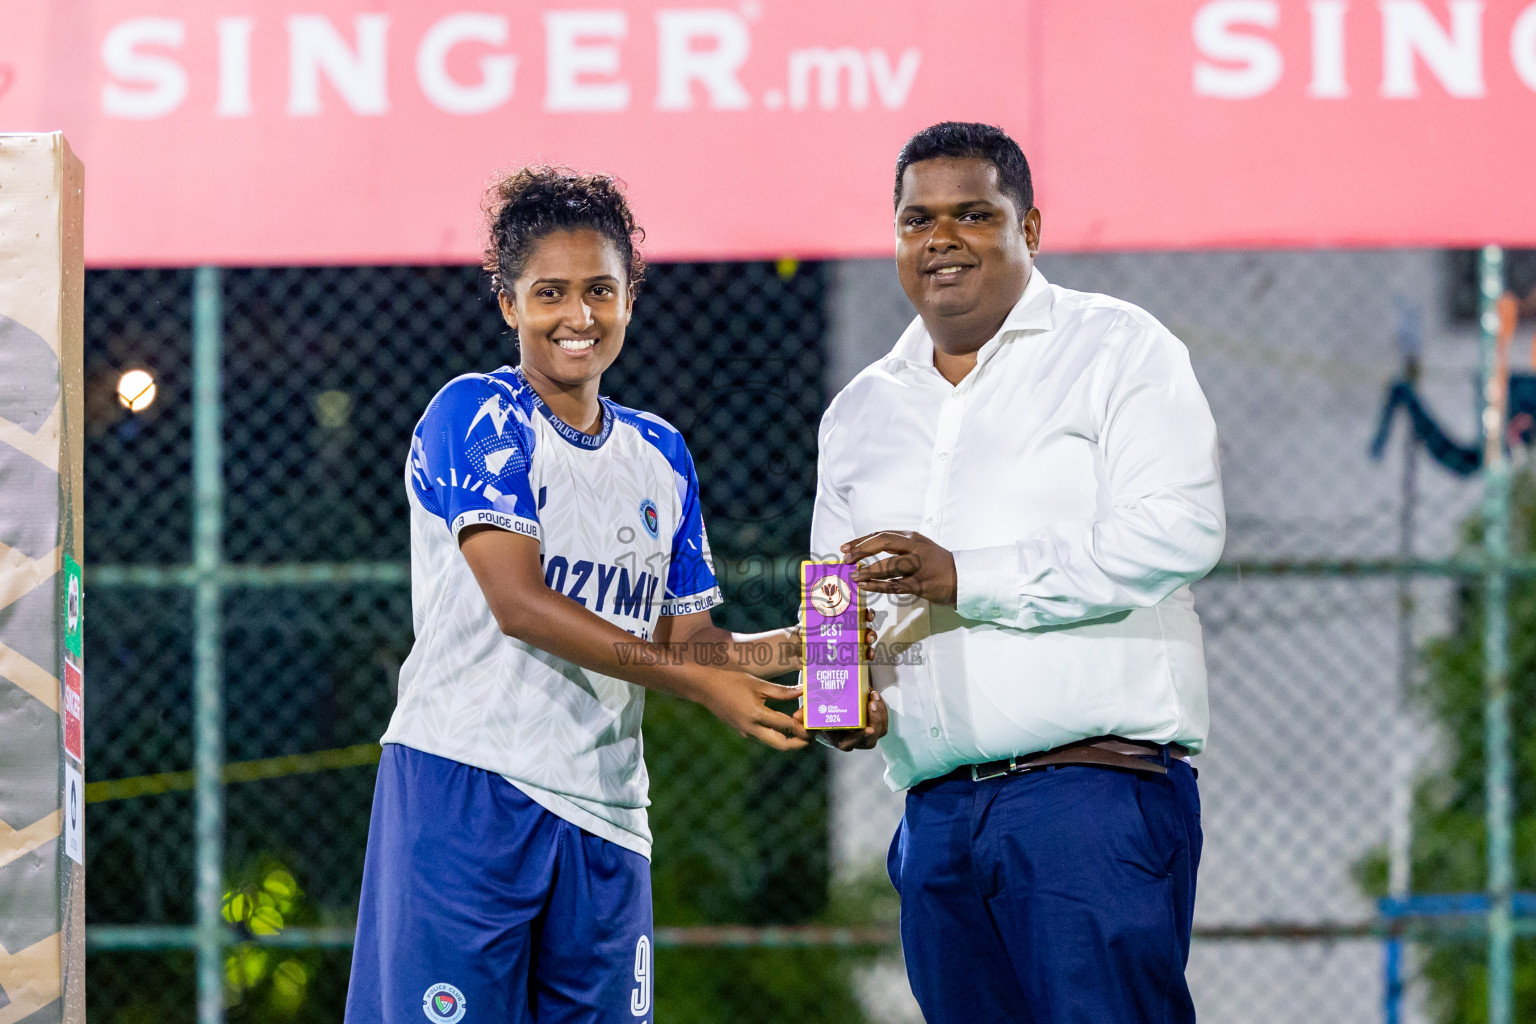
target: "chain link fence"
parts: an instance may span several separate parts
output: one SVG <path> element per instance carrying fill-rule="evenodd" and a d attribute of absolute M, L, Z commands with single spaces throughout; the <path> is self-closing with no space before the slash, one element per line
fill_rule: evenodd
<path fill-rule="evenodd" d="M 1407 872 L 1413 891 L 1480 888 L 1482 875 L 1446 869 L 1446 780 L 1459 777 L 1466 743 L 1445 703 L 1458 630 L 1476 602 L 1469 578 L 1450 561 L 1466 550 L 1480 483 L 1440 470 L 1398 431 L 1380 462 L 1368 455 L 1385 387 L 1416 354 L 1420 392 L 1455 437 L 1476 436 L 1477 326 L 1465 310 L 1466 257 L 1426 252 L 1047 255 L 1040 268 L 1055 283 L 1113 294 L 1147 307 L 1187 342 L 1220 426 L 1231 534 L 1223 567 L 1196 588 L 1211 676 L 1213 738 L 1200 763 L 1206 839 L 1191 977 L 1203 1021 L 1376 1020 L 1383 1016 L 1383 923 L 1375 901 Z M 223 907 L 234 939 L 222 966 L 230 1021 L 339 1021 L 380 735 L 393 707 L 397 671 L 411 644 L 403 454 L 416 417 L 448 378 L 517 358 L 478 269 L 465 267 L 248 268 L 223 272 L 223 620 L 221 635 L 227 761 Z M 193 272 L 101 270 L 87 276 L 87 699 L 89 1018 L 104 1023 L 192 1021 L 195 1007 L 193 765 Z M 644 729 L 652 783 L 660 1022 L 919 1021 L 893 947 L 895 904 L 881 865 L 900 804 L 878 782 L 877 756 L 778 755 L 748 745 L 695 706 L 651 695 Z M 716 620 L 734 630 L 771 628 L 791 620 L 813 501 L 816 421 L 844 366 L 878 357 L 909 314 L 888 265 L 785 262 L 653 265 L 606 392 L 676 423 L 696 456 L 707 523 L 728 600 Z M 1425 935 L 1407 948 L 1402 1020 L 1446 1019 L 1458 972 Z M 158 385 L 154 404 L 135 414 L 116 401 L 116 380 L 128 369 L 147 369 Z M 1466 834 L 1467 862 L 1481 866 L 1480 835 Z"/>

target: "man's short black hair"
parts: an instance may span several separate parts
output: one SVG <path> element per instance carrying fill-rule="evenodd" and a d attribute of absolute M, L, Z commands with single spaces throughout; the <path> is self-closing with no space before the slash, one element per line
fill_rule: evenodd
<path fill-rule="evenodd" d="M 997 168 L 1000 191 L 1015 203 L 1020 219 L 1034 206 L 1032 179 L 1027 159 L 1018 144 L 1000 128 L 983 123 L 943 122 L 924 129 L 911 137 L 901 149 L 896 166 L 893 205 L 900 207 L 904 172 L 913 163 L 936 158 L 978 158 L 988 160 Z"/>

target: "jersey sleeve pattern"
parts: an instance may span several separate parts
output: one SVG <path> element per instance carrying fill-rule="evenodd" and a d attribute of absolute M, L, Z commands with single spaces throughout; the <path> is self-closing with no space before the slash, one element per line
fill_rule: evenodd
<path fill-rule="evenodd" d="M 653 414 L 620 408 L 618 413 L 635 425 L 648 442 L 665 456 L 672 470 L 680 508 L 678 523 L 673 536 L 671 555 L 660 614 L 666 616 L 682 615 L 707 610 L 723 602 L 713 564 L 702 514 L 698 481 L 693 460 L 680 432 L 665 420 Z"/>
<path fill-rule="evenodd" d="M 539 539 L 541 531 L 529 476 L 535 438 L 523 393 L 488 375 L 469 374 L 453 380 L 436 395 L 413 433 L 409 467 L 411 487 L 424 508 L 440 517 L 455 538 L 466 526 L 487 525 Z"/>

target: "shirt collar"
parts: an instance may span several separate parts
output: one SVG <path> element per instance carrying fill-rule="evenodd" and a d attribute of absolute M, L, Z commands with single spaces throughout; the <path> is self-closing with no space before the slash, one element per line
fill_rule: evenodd
<path fill-rule="evenodd" d="M 997 334 L 978 351 L 978 363 L 1010 336 L 1027 331 L 1047 331 L 1053 327 L 1052 309 L 1054 298 L 1049 283 L 1035 266 L 1023 293 L 1004 321 Z M 911 323 L 883 362 L 887 369 L 894 370 L 904 365 L 920 368 L 933 368 L 933 343 L 920 316 Z"/>
<path fill-rule="evenodd" d="M 530 395 L 533 406 L 547 421 L 560 437 L 579 449 L 593 451 L 602 447 L 613 431 L 615 415 L 608 400 L 602 396 L 598 398 L 603 421 L 602 429 L 596 434 L 588 434 L 559 418 L 545 403 L 527 379 L 522 369 L 519 365 L 512 371 Z"/>

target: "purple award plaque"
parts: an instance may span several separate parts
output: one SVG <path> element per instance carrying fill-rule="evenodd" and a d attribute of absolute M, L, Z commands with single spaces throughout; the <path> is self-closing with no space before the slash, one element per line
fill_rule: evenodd
<path fill-rule="evenodd" d="M 862 601 L 851 575 L 856 566 L 839 562 L 805 562 L 802 566 L 802 603 L 805 651 L 805 728 L 810 729 L 864 728 L 866 677 L 860 642 Z"/>

